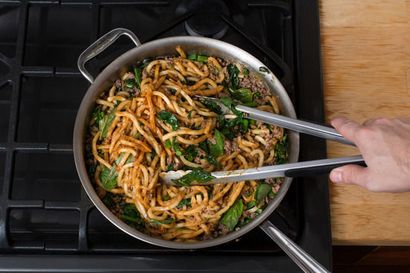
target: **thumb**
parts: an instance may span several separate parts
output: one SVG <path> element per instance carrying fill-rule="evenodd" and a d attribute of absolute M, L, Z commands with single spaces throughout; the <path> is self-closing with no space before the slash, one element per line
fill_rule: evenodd
<path fill-rule="evenodd" d="M 333 169 L 330 174 L 330 178 L 333 182 L 338 183 L 355 184 L 359 185 L 365 188 L 369 179 L 367 173 L 367 169 L 364 167 L 356 165 L 346 165 L 341 167 Z"/>

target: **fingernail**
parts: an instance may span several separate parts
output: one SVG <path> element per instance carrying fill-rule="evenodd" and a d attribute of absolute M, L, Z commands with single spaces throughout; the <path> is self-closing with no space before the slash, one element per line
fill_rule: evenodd
<path fill-rule="evenodd" d="M 342 182 L 342 172 L 338 170 L 333 170 L 330 174 L 330 178 L 334 183 L 338 183 Z"/>

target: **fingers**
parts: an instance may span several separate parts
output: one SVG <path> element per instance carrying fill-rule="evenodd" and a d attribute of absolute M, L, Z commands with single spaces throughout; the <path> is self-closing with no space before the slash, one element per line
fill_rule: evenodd
<path fill-rule="evenodd" d="M 353 142 L 355 142 L 355 134 L 362 126 L 359 124 L 351 120 L 341 117 L 343 118 L 337 118 L 332 120 L 331 123 L 334 128 L 347 139 Z"/>
<path fill-rule="evenodd" d="M 367 168 L 361 166 L 355 165 L 346 165 L 341 167 L 333 169 L 330 174 L 330 178 L 333 182 L 337 183 L 354 184 L 359 185 L 366 188 L 368 184 L 369 176 L 368 178 Z"/>

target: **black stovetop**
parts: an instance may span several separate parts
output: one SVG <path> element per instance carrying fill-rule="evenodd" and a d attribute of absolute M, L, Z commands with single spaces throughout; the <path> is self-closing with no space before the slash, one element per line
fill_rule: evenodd
<path fill-rule="evenodd" d="M 226 41 L 247 50 L 270 67 L 284 85 L 294 103 L 299 118 L 323 123 L 323 98 L 321 80 L 318 5 L 317 0 L 259 1 L 161 1 L 43 0 L 39 1 L 4 1 L 0 6 L 0 271 L 61 272 L 81 271 L 128 272 L 139 271 L 160 272 L 181 271 L 198 272 L 203 269 L 218 272 L 300 272 L 297 267 L 261 230 L 256 229 L 234 242 L 204 250 L 190 251 L 171 250 L 149 245 L 124 234 L 106 220 L 93 206 L 84 192 L 75 170 L 72 152 L 72 130 L 78 106 L 88 87 L 88 83 L 77 70 L 76 61 L 81 52 L 101 35 L 114 28 L 123 27 L 132 30 L 142 42 L 168 36 L 200 34 Z M 295 180 L 282 203 L 269 219 L 286 234 L 321 263 L 329 268 L 331 261 L 329 206 L 327 179 L 324 175 Z M 325 141 L 302 135 L 300 161 L 326 157 Z M 121 53 L 133 46 L 127 39 L 120 39 L 103 55 L 92 61 L 89 68 L 95 74 Z"/>

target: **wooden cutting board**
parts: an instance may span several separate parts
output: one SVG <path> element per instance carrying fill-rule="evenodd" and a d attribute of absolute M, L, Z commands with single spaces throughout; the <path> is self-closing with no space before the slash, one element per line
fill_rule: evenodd
<path fill-rule="evenodd" d="M 325 106 L 327 120 L 339 116 L 345 116 L 360 122 L 373 117 L 387 117 L 410 116 L 410 0 L 321 0 L 320 6 L 321 18 L 322 56 L 324 76 Z M 391 194 L 383 193 L 372 193 L 355 186 L 331 185 L 331 215 L 333 243 L 337 245 L 410 245 L 410 193 Z M 328 142 L 328 157 L 344 156 L 357 153 L 354 148 Z"/>

